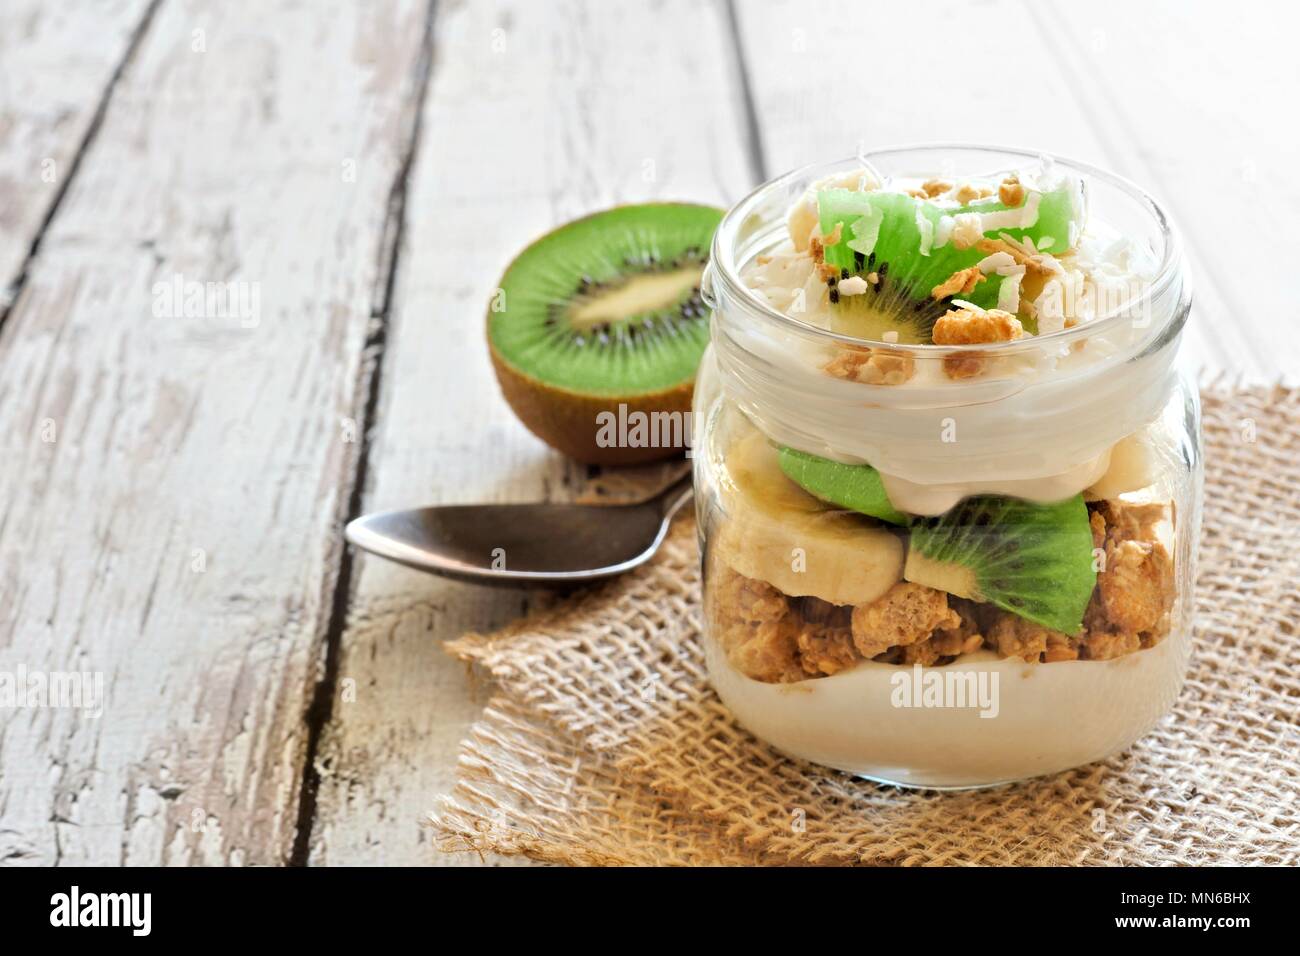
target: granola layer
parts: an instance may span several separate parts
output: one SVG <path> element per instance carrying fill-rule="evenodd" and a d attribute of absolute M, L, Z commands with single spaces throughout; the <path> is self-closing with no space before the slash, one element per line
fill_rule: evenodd
<path fill-rule="evenodd" d="M 1085 614 L 1083 630 L 1075 636 L 1053 631 L 993 605 L 966 600 L 920 584 L 900 581 L 875 602 L 853 606 L 834 605 L 814 597 L 791 597 L 767 583 L 741 575 L 720 562 L 714 562 L 708 584 L 708 609 L 713 633 L 734 668 L 750 678 L 766 682 L 789 682 L 832 675 L 868 660 L 889 664 L 939 666 L 982 648 L 1033 663 L 1110 660 L 1156 645 L 1168 634 L 1175 587 L 1172 556 L 1157 534 L 1157 526 L 1169 516 L 1166 504 L 1134 504 L 1117 499 L 1088 504 L 1098 565 L 1097 583 Z"/>

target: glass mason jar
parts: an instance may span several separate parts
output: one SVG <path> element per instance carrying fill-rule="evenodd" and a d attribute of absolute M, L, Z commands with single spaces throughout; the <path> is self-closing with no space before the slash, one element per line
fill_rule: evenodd
<path fill-rule="evenodd" d="M 787 212 L 812 184 L 867 164 L 882 176 L 925 176 L 940 170 L 1022 169 L 1039 155 L 981 146 L 886 149 L 849 160 L 801 169 L 765 184 L 731 209 L 717 231 L 703 289 L 714 310 L 711 342 L 695 386 L 695 490 L 704 569 L 706 653 L 711 684 L 742 725 L 784 753 L 882 782 L 932 788 L 982 787 L 1052 773 L 1105 758 L 1128 747 L 1169 710 L 1182 686 L 1190 647 L 1190 619 L 1202 482 L 1197 391 L 1173 361 L 1192 298 L 1177 237 L 1161 207 L 1135 185 L 1102 171 L 1054 157 L 1052 163 L 1086 182 L 1088 215 L 1149 252 L 1151 269 L 1121 310 L 1059 331 L 1003 342 L 959 347 L 866 340 L 827 330 L 777 310 L 741 278 L 747 267 L 785 241 Z M 826 373 L 837 360 L 860 361 L 882 357 L 884 375 L 850 378 Z M 947 375 L 952 363 L 975 363 L 975 374 Z M 902 383 L 887 374 L 901 362 L 908 374 Z"/>

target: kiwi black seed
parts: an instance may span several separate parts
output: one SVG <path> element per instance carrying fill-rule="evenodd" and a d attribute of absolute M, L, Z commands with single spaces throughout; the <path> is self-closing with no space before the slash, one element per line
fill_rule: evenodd
<path fill-rule="evenodd" d="M 899 278 L 900 269 L 891 267 L 891 262 L 884 260 L 876 262 L 874 253 L 864 258 L 861 265 L 857 264 L 860 253 L 855 255 L 855 268 L 852 272 L 867 278 L 869 290 L 866 294 L 851 296 L 831 296 L 830 301 L 838 306 L 834 320 L 835 329 L 870 338 L 878 338 L 886 331 L 899 332 L 901 343 L 930 343 L 935 322 L 951 308 L 950 297 L 937 301 L 928 297 L 918 298 L 912 284 L 905 278 Z"/>
<path fill-rule="evenodd" d="M 556 448 L 583 461 L 602 463 L 639 462 L 682 452 L 678 447 L 604 447 L 597 442 L 599 413 L 626 405 L 625 413 L 688 410 L 695 371 L 708 339 L 708 309 L 701 295 L 701 276 L 721 210 L 690 204 L 666 203 L 617 207 L 568 224 L 542 237 L 522 252 L 508 268 L 488 312 L 488 337 L 493 363 L 507 399 L 525 425 Z"/>

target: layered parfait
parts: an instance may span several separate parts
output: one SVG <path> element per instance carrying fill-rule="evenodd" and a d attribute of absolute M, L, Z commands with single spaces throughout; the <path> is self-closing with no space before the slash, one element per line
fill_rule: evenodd
<path fill-rule="evenodd" d="M 699 465 L 706 544 L 706 614 L 711 676 L 723 699 L 754 733 L 799 756 L 895 782 L 937 786 L 983 785 L 1073 766 L 1125 747 L 1167 709 L 1182 680 L 1186 648 L 1179 591 L 1189 544 L 1178 539 L 1179 507 L 1191 500 L 1184 400 L 1169 375 L 1173 347 L 1158 338 L 1149 292 L 1161 269 L 1161 251 L 1089 214 L 1086 178 L 1044 160 L 986 175 L 883 176 L 868 164 L 815 181 L 789 207 L 784 236 L 737 265 L 746 307 L 722 302 L 714 342 L 722 400 L 696 409 L 708 419 Z M 944 700 L 944 689 L 974 692 L 979 673 L 1001 678 L 979 708 Z M 933 707 L 899 698 L 904 681 L 938 689 Z M 792 320 L 760 327 L 744 316 L 766 311 Z M 935 682 L 928 675 L 946 671 L 972 678 Z"/>

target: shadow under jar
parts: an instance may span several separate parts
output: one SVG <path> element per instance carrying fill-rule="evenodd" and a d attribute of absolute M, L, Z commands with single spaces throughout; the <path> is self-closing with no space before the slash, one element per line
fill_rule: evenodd
<path fill-rule="evenodd" d="M 1161 208 L 1135 185 L 1099 170 L 1053 157 L 982 146 L 886 149 L 850 160 L 798 170 L 762 186 L 728 212 L 715 238 L 704 290 L 714 309 L 712 340 L 695 387 L 695 489 L 704 566 L 706 653 L 711 684 L 742 725 L 786 754 L 884 782 L 930 788 L 983 787 L 1063 770 L 1115 755 L 1143 735 L 1169 710 L 1182 686 L 1190 648 L 1190 611 L 1202 483 L 1197 392 L 1174 362 L 1191 295 L 1176 235 Z M 829 281 L 796 245 L 807 225 L 821 236 L 814 183 L 915 192 L 945 168 L 998 183 L 1012 170 L 1035 191 L 1070 183 L 1078 230 L 1065 250 L 1014 245 L 1011 258 L 1038 275 L 1036 295 L 1055 277 L 1067 298 L 1061 318 L 1048 299 L 1019 296 L 1020 317 L 1040 331 L 997 342 L 940 345 L 856 335 L 851 321 L 837 322 L 836 283 L 859 275 L 880 282 L 867 255 Z M 940 299 L 940 309 L 988 314 L 959 293 Z M 982 267 L 992 280 L 1005 260 L 983 258 Z M 1003 247 L 989 231 L 989 256 Z"/>

